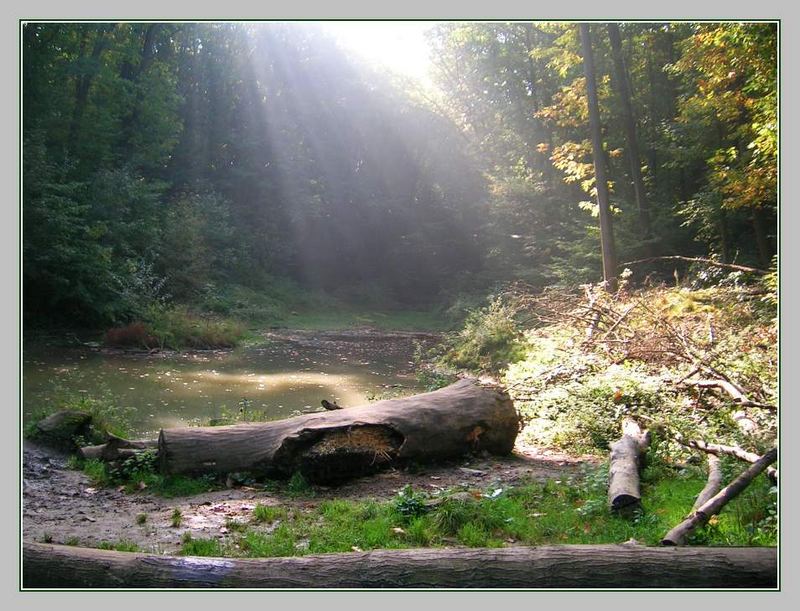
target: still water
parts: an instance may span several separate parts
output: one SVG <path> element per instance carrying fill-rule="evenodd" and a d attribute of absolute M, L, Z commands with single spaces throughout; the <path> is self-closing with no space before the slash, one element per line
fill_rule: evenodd
<path fill-rule="evenodd" d="M 345 407 L 367 403 L 370 399 L 418 390 L 412 360 L 416 340 L 410 337 L 378 338 L 296 333 L 287 337 L 271 337 L 263 346 L 227 351 L 199 351 L 150 355 L 115 353 L 88 347 L 66 348 L 41 345 L 26 346 L 23 355 L 23 409 L 26 417 L 44 407 L 57 406 L 67 397 L 104 398 L 125 414 L 133 435 L 153 438 L 161 428 L 205 424 L 211 419 L 263 411 L 268 419 L 278 419 L 318 409 L 323 398 Z"/>

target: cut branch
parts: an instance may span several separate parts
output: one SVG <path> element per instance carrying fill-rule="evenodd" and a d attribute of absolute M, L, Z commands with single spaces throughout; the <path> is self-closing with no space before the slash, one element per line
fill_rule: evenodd
<path fill-rule="evenodd" d="M 751 400 L 746 397 L 742 389 L 730 381 L 722 379 L 713 379 L 690 381 L 684 379 L 681 383 L 687 386 L 692 386 L 700 388 L 718 388 L 724 391 L 738 404 L 744 407 L 753 407 L 765 409 L 772 411 L 777 411 L 777 407 L 774 405 L 756 402 Z"/>
<path fill-rule="evenodd" d="M 611 445 L 611 453 L 609 471 L 608 502 L 611 510 L 628 515 L 633 513 L 641 504 L 639 472 L 641 465 L 641 459 L 649 444 L 650 438 L 648 432 L 643 433 L 637 423 L 630 419 L 626 419 L 622 424 L 623 433 L 622 437 Z"/>
<path fill-rule="evenodd" d="M 740 494 L 752 481 L 758 475 L 762 472 L 777 459 L 777 448 L 773 448 L 727 486 L 697 509 L 686 519 L 667 533 L 660 543 L 665 546 L 675 546 L 682 545 L 687 537 L 696 529 L 707 524 L 710 518 L 720 512 L 726 504 Z"/>
<path fill-rule="evenodd" d="M 718 456 L 723 455 L 727 455 L 751 463 L 757 463 L 762 457 L 755 453 L 743 449 L 737 446 L 730 446 L 712 443 L 708 443 L 702 440 L 686 439 L 678 433 L 674 433 L 669 436 L 682 445 Z M 767 467 L 766 472 L 767 476 L 775 483 L 778 479 L 778 471 L 773 467 Z"/>
<path fill-rule="evenodd" d="M 708 477 L 706 485 L 699 494 L 693 506 L 693 511 L 698 510 L 704 504 L 719 492 L 722 486 L 722 473 L 719 458 L 713 454 L 707 454 Z"/>
<path fill-rule="evenodd" d="M 678 260 L 686 262 L 702 263 L 721 268 L 763 275 L 770 273 L 766 270 L 736 264 L 722 263 L 711 259 L 681 256 L 677 255 L 670 256 L 651 257 L 622 263 L 617 267 L 623 267 L 631 265 L 654 262 L 664 260 Z"/>

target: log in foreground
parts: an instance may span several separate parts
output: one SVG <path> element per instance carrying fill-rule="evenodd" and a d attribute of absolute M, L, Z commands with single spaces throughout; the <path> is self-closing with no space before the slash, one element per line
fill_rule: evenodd
<path fill-rule="evenodd" d="M 610 510 L 625 514 L 632 514 L 641 504 L 640 481 L 639 474 L 642 458 L 649 444 L 650 438 L 649 434 L 642 431 L 636 422 L 627 418 L 623 423 L 622 428 L 623 433 L 622 437 L 611 445 L 609 473 L 608 498 Z"/>
<path fill-rule="evenodd" d="M 26 542 L 23 551 L 23 587 L 31 588 L 775 588 L 777 584 L 777 548 L 665 548 L 622 545 L 583 545 L 478 549 L 446 549 L 390 550 L 284 558 L 242 559 L 160 556 Z"/>
<path fill-rule="evenodd" d="M 507 454 L 512 451 L 518 430 L 518 416 L 509 397 L 497 388 L 482 386 L 471 380 L 463 380 L 440 390 L 404 398 L 381 401 L 364 406 L 321 413 L 308 414 L 280 421 L 229 426 L 165 429 L 161 431 L 158 444 L 161 469 L 165 474 L 249 472 L 284 478 L 299 470 L 310 482 L 334 483 L 367 473 L 394 462 L 410 461 L 423 462 L 460 456 L 470 451 L 487 451 L 494 454 Z"/>

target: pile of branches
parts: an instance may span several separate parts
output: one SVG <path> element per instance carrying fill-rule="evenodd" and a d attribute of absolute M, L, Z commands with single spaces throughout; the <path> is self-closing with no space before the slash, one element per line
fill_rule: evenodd
<path fill-rule="evenodd" d="M 564 351 L 564 359 L 549 370 L 509 383 L 509 392 L 516 401 L 534 400 L 543 389 L 566 381 L 579 382 L 589 373 L 596 374 L 611 366 L 638 362 L 660 382 L 662 395 L 672 397 L 671 405 L 645 409 L 630 408 L 625 415 L 658 432 L 678 453 L 699 452 L 707 457 L 709 480 L 691 514 L 693 528 L 720 508 L 718 494 L 728 501 L 731 485 L 738 495 L 743 483 L 732 482 L 723 489 L 718 458 L 725 455 L 751 464 L 746 473 L 764 471 L 775 484 L 779 474 L 772 464 L 776 459 L 778 405 L 776 401 L 777 338 L 775 326 L 764 316 L 760 319 L 755 314 L 764 307 L 759 291 L 740 287 L 716 288 L 703 291 L 685 291 L 664 287 L 633 291 L 623 286 L 615 293 L 608 293 L 602 285 L 585 285 L 577 289 L 551 288 L 538 293 L 521 284 L 511 285 L 502 298 L 515 306 L 521 325 L 545 336 L 557 327 L 570 336 L 570 349 Z M 762 370 L 740 366 L 745 353 L 755 356 L 753 362 L 766 363 Z M 685 528 L 665 536 L 665 544 L 683 541 L 687 533 Z M 713 500 L 718 504 L 710 507 L 703 506 Z"/>

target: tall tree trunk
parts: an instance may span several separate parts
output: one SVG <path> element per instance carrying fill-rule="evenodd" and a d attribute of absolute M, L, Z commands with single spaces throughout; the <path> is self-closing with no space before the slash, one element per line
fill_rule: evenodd
<path fill-rule="evenodd" d="M 89 71 L 77 76 L 75 83 L 75 103 L 70 124 L 67 147 L 70 154 L 74 155 L 77 151 L 80 128 L 82 119 L 88 99 L 89 92 L 94 75 L 90 70 L 98 63 L 106 44 L 105 29 L 101 26 L 97 32 L 91 56 L 91 67 Z M 88 32 L 85 32 L 81 41 L 80 47 L 79 60 L 84 59 L 86 46 L 88 39 Z"/>
<path fill-rule="evenodd" d="M 764 220 L 764 214 L 763 210 L 759 208 L 754 208 L 752 218 L 752 223 L 757 245 L 760 266 L 766 269 L 770 266 L 773 251 L 767 236 Z"/>
<path fill-rule="evenodd" d="M 580 28 L 581 40 L 584 58 L 584 68 L 587 84 L 588 109 L 595 171 L 595 179 L 599 212 L 603 269 L 603 276 L 610 291 L 616 291 L 616 269 L 617 265 L 612 222 L 609 203 L 609 198 L 601 132 L 598 100 L 590 30 L 588 23 L 581 23 Z"/>
<path fill-rule="evenodd" d="M 652 229 L 650 219 L 650 213 L 642 173 L 635 121 L 632 107 L 629 81 L 626 68 L 623 61 L 622 48 L 619 27 L 617 23 L 608 23 L 607 28 L 616 74 L 614 81 L 620 98 L 627 145 L 627 156 L 629 164 L 639 218 L 641 237 L 645 244 L 645 252 L 647 256 L 652 256 Z"/>

